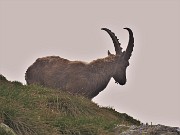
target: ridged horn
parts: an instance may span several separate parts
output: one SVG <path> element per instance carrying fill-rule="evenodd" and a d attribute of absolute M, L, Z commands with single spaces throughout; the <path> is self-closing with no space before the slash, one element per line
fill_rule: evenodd
<path fill-rule="evenodd" d="M 125 52 L 124 58 L 125 60 L 129 60 L 131 56 L 133 50 L 134 44 L 134 39 L 132 30 L 129 28 L 123 28 L 127 30 L 128 30 L 129 34 L 129 42 Z"/>
<path fill-rule="evenodd" d="M 116 55 L 120 55 L 122 52 L 122 48 L 119 46 L 121 45 L 118 40 L 120 39 L 117 39 L 117 38 L 114 33 L 110 30 L 106 28 L 102 28 L 101 30 L 103 30 L 107 32 L 110 36 L 114 44 Z"/>

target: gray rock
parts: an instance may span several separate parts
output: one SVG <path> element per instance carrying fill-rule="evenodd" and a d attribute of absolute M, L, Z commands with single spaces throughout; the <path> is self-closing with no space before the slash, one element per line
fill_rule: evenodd
<path fill-rule="evenodd" d="M 8 135 L 8 133 L 12 135 L 16 135 L 16 133 L 12 130 L 14 129 L 12 129 L 7 125 L 3 123 L 0 123 L 0 128 L 4 129 L 4 132 L 5 130 Z"/>
<path fill-rule="evenodd" d="M 121 132 L 118 134 L 115 135 L 180 135 L 180 128 L 176 127 L 172 127 L 161 125 L 148 125 L 134 126 L 135 125 L 131 126 L 130 125 L 129 129 L 125 130 L 127 131 Z"/>

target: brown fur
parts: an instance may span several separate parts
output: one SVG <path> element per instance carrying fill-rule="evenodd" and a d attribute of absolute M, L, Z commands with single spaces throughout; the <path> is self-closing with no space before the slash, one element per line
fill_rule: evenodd
<path fill-rule="evenodd" d="M 72 93 L 80 94 L 90 98 L 92 98 L 95 96 L 106 87 L 111 77 L 113 76 L 114 72 L 112 68 L 113 68 L 115 63 L 113 58 L 112 60 L 113 56 L 104 58 L 105 59 L 99 59 L 87 64 L 83 62 L 77 61 L 71 61 L 61 58 L 57 56 L 53 56 L 49 57 L 46 57 L 37 59 L 35 63 L 31 66 L 29 68 L 27 71 L 26 76 L 27 84 L 32 84 L 34 83 L 49 87 L 58 88 L 66 90 Z"/>
<path fill-rule="evenodd" d="M 126 68 L 129 64 L 127 60 L 123 60 L 125 59 L 123 57 L 125 53 L 123 53 L 116 55 L 110 54 L 106 57 L 104 58 L 95 60 L 89 63 L 87 63 L 79 61 L 70 61 L 66 59 L 61 58 L 58 56 L 51 56 L 40 58 L 39 58 L 27 69 L 25 78 L 27 82 L 27 84 L 37 84 L 42 85 L 47 87 L 56 88 L 67 91 L 74 94 L 79 94 L 91 99 L 97 95 L 104 89 L 105 89 L 111 78 L 112 76 L 115 80 L 115 81 L 122 85 L 126 84 Z"/>

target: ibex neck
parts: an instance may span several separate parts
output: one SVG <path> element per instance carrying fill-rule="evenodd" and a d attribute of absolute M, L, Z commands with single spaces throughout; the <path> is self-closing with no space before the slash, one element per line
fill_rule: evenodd
<path fill-rule="evenodd" d="M 93 76 L 89 78 L 89 81 L 91 81 L 91 89 L 88 94 L 90 98 L 92 98 L 99 94 L 99 92 L 100 92 L 104 89 L 105 89 L 110 80 L 114 73 L 115 69 L 115 59 L 113 57 L 110 56 L 105 58 L 95 60 L 89 63 L 88 66 L 89 68 L 88 69 L 89 73 Z"/>
<path fill-rule="evenodd" d="M 113 56 L 110 56 L 100 59 L 95 60 L 90 63 L 89 62 L 90 70 L 91 71 L 95 73 L 99 74 L 105 77 L 110 77 L 110 79 L 113 75 L 115 71 L 116 64 L 115 59 Z"/>

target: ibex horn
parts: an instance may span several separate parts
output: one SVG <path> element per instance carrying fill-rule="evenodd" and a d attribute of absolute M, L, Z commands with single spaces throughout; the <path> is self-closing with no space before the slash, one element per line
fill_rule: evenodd
<path fill-rule="evenodd" d="M 117 39 L 117 38 L 113 32 L 110 32 L 112 31 L 106 28 L 102 28 L 101 30 L 105 30 L 110 36 L 114 44 L 116 55 L 120 55 L 122 52 L 122 48 L 119 46 L 121 45 L 118 40 L 120 39 Z"/>
<path fill-rule="evenodd" d="M 128 30 L 129 34 L 129 42 L 125 52 L 124 58 L 125 60 L 129 60 L 131 56 L 132 50 L 133 52 L 134 43 L 134 39 L 132 30 L 129 28 L 123 28 L 127 30 Z"/>

